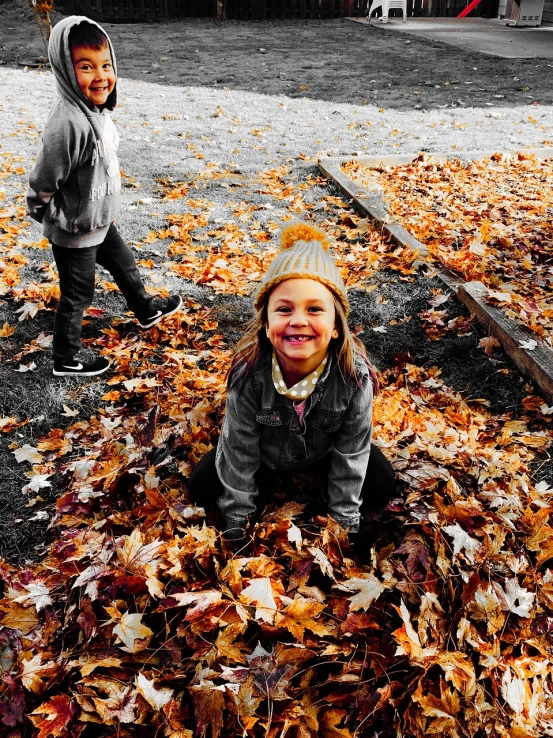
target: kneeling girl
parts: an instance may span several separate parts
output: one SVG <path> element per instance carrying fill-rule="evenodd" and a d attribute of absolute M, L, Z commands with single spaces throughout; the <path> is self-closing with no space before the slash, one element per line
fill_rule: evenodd
<path fill-rule="evenodd" d="M 372 402 L 378 383 L 363 345 L 350 331 L 347 322 L 349 307 L 344 282 L 329 251 L 330 239 L 323 231 L 308 223 L 296 223 L 285 228 L 281 235 L 281 250 L 271 263 L 255 295 L 254 304 L 257 314 L 236 347 L 229 372 L 226 412 L 218 445 L 201 460 L 191 475 L 189 488 L 192 499 L 202 506 L 216 500 L 223 518 L 226 538 L 241 538 L 248 522 L 256 515 L 259 491 L 257 481 L 261 470 L 283 473 L 314 472 L 325 477 L 329 514 L 352 534 L 358 534 L 364 517 L 384 506 L 393 492 L 394 476 L 391 466 L 377 447 L 372 444 Z"/>

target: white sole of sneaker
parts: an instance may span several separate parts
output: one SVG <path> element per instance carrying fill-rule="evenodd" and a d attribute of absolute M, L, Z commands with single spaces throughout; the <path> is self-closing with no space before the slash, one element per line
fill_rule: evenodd
<path fill-rule="evenodd" d="M 82 371 L 62 371 L 53 369 L 53 376 L 81 376 L 86 377 L 97 376 L 106 372 L 111 366 L 111 362 L 104 368 L 99 370 L 86 372 Z"/>
<path fill-rule="evenodd" d="M 181 297 L 179 304 L 171 311 L 156 317 L 152 320 L 145 324 L 138 322 L 139 327 L 142 329 L 148 329 L 159 323 L 159 322 L 172 315 L 181 309 L 183 303 Z"/>

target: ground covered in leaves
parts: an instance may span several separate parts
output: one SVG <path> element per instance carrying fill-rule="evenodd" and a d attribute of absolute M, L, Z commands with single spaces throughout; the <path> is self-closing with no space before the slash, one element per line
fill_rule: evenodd
<path fill-rule="evenodd" d="M 373 549 L 366 566 L 353 557 L 345 533 L 318 508 L 286 501 L 275 480 L 275 504 L 266 509 L 244 552 L 227 551 L 216 528 L 205 524 L 204 511 L 189 504 L 183 479 L 191 449 L 205 451 L 215 430 L 221 363 L 213 327 L 201 322 L 206 308 L 188 302 L 186 314 L 156 336 L 166 361 L 146 378 L 114 378 L 111 408 L 61 434 L 54 430 L 38 447 L 64 456 L 70 443 L 89 453 L 63 464 L 66 491 L 57 501 L 56 540 L 39 566 L 23 568 L 0 567 L 6 595 L 0 602 L 2 661 L 5 678 L 0 708 L 5 736 L 28 735 L 28 720 L 41 735 L 154 736 L 190 738 L 194 735 L 304 736 L 429 735 L 541 736 L 553 727 L 549 690 L 551 685 L 550 614 L 553 603 L 553 576 L 546 563 L 553 557 L 553 530 L 548 523 L 551 486 L 531 483 L 531 460 L 551 439 L 551 427 L 538 396 L 524 398 L 525 418 L 490 414 L 483 400 L 468 401 L 443 384 L 438 367 L 423 369 L 408 361 L 382 373 L 383 389 L 374 408 L 379 442 L 394 461 L 404 495 L 393 501 L 372 533 Z M 201 369 L 192 345 L 207 357 Z"/>
<path fill-rule="evenodd" d="M 185 297 L 184 310 L 151 331 L 140 334 L 105 273 L 99 273 L 97 299 L 84 328 L 85 343 L 114 359 L 114 372 L 94 381 L 52 379 L 48 352 L 57 290 L 51 255 L 37 228 L 26 222 L 21 194 L 53 92 L 49 74 L 0 69 L 2 96 L 0 235 L 2 398 L 0 424 L 3 459 L 0 582 L 0 735 L 7 738 L 260 736 L 297 738 L 442 735 L 500 738 L 540 738 L 553 732 L 551 645 L 553 530 L 551 523 L 553 411 L 434 277 L 434 265 L 384 240 L 317 174 L 317 152 L 419 148 L 432 142 L 477 148 L 481 139 L 535 145 L 550 134 L 546 118 L 532 124 L 521 109 L 474 113 L 389 114 L 376 108 L 157 84 L 122 82 L 121 108 L 117 111 L 124 185 L 121 230 L 131 241 L 151 292 L 180 291 Z M 231 553 L 220 538 L 214 513 L 190 505 L 185 482 L 191 468 L 217 437 L 224 401 L 224 375 L 233 345 L 250 313 L 248 295 L 274 251 L 273 238 L 282 223 L 299 216 L 314 221 L 337 238 L 337 260 L 351 291 L 351 322 L 380 368 L 382 389 L 375 406 L 375 435 L 399 477 L 398 496 L 366 535 L 373 549 L 364 563 L 352 554 L 345 535 L 316 503 L 300 504 L 274 479 L 275 504 L 265 509 L 243 552 Z M 297 485 L 309 492 L 309 480 L 297 479 Z"/>
<path fill-rule="evenodd" d="M 356 162 L 344 164 L 344 171 L 354 179 L 366 185 L 376 180 L 382 188 L 388 212 L 396 218 L 448 268 L 468 281 L 479 280 L 490 289 L 489 299 L 499 305 L 509 317 L 517 319 L 550 344 L 553 337 L 553 229 L 550 221 L 553 211 L 553 158 L 540 160 L 533 156 L 520 154 L 513 156 L 496 156 L 472 162 L 453 159 L 442 164 L 431 163 L 423 154 L 411 164 L 374 170 Z"/>

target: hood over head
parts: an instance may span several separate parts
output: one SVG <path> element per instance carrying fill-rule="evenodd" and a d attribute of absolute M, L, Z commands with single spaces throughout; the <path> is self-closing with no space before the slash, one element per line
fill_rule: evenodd
<path fill-rule="evenodd" d="M 86 16 L 69 16 L 58 22 L 53 28 L 49 39 L 48 54 L 51 67 L 54 73 L 58 91 L 61 96 L 76 104 L 86 113 L 95 109 L 94 103 L 85 96 L 78 84 L 73 65 L 69 40 L 70 31 L 75 26 L 83 22 L 87 22 L 98 27 L 105 35 L 109 46 L 113 67 L 116 77 L 117 73 L 116 60 L 114 50 L 108 35 L 100 25 Z M 114 110 L 117 100 L 117 83 L 109 96 L 104 107 L 110 110 Z"/>

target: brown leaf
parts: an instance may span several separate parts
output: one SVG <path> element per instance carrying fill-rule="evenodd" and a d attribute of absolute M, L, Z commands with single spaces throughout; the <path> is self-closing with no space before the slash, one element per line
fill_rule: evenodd
<path fill-rule="evenodd" d="M 200 685 L 195 685 L 188 688 L 193 700 L 196 729 L 196 733 L 200 738 L 204 738 L 209 728 L 211 728 L 211 738 L 219 738 L 223 725 L 223 712 L 225 708 L 224 688 L 218 688 L 214 686 L 212 682 L 205 682 Z"/>
<path fill-rule="evenodd" d="M 34 726 L 39 729 L 38 738 L 57 738 L 61 736 L 70 736 L 69 730 L 69 726 L 76 717 L 78 713 L 78 707 L 68 695 L 54 695 L 46 702 L 41 705 L 28 715 Z"/>
<path fill-rule="evenodd" d="M 249 664 L 253 677 L 253 681 L 256 687 L 261 693 L 270 699 L 278 701 L 288 699 L 289 695 L 285 691 L 294 672 L 294 666 L 289 663 L 282 663 L 279 658 L 277 653 L 268 653 L 259 643 L 252 654 L 246 658 Z"/>
<path fill-rule="evenodd" d="M 225 658 L 233 663 L 238 663 L 242 664 L 246 663 L 245 653 L 250 651 L 247 644 L 241 641 L 236 643 L 236 639 L 245 632 L 246 628 L 244 623 L 240 622 L 231 624 L 222 630 L 217 637 L 215 644 L 218 656 Z"/>
<path fill-rule="evenodd" d="M 347 712 L 343 710 L 331 708 L 322 711 L 319 715 L 320 729 L 324 738 L 354 738 L 347 728 L 338 726 L 347 716 Z"/>
<path fill-rule="evenodd" d="M 2 619 L 2 626 L 21 631 L 24 635 L 28 634 L 40 623 L 35 609 L 22 607 L 16 604 L 10 604 L 9 608 Z"/>
<path fill-rule="evenodd" d="M 302 597 L 298 597 L 285 609 L 283 613 L 276 613 L 275 626 L 287 629 L 301 644 L 306 629 L 310 630 L 313 634 L 320 636 L 326 636 L 332 633 L 333 629 L 330 628 L 321 621 L 316 619 L 324 609 L 325 605 L 316 601 Z"/>

